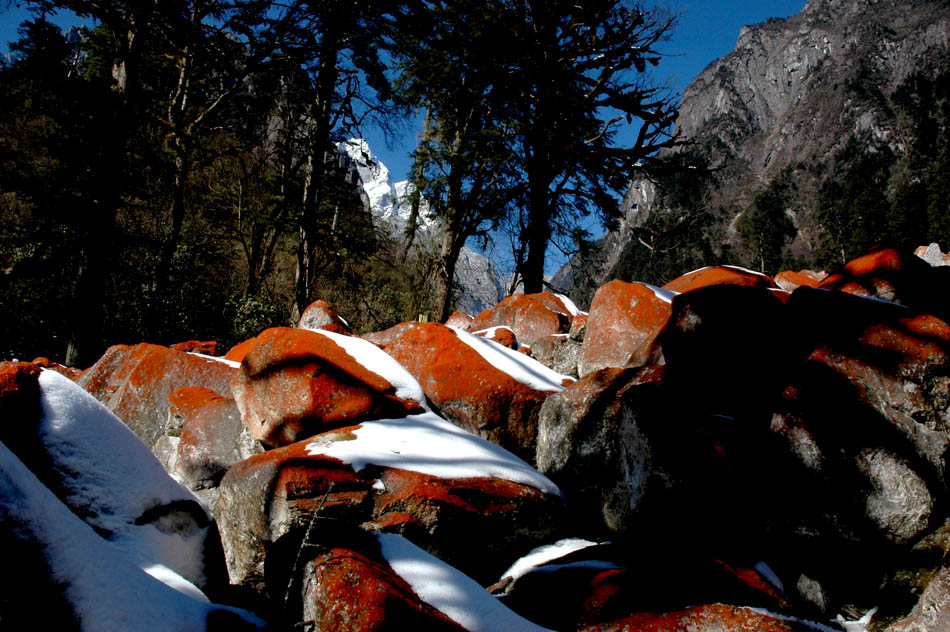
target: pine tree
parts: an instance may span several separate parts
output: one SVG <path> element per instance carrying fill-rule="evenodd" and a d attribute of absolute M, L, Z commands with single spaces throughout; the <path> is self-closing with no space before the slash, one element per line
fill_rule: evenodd
<path fill-rule="evenodd" d="M 414 195 L 426 199 L 431 213 L 438 221 L 440 240 L 438 247 L 433 304 L 434 317 L 443 323 L 451 313 L 455 270 L 461 249 L 469 238 L 485 234 L 497 225 L 511 198 L 514 185 L 514 162 L 508 137 L 511 126 L 502 89 L 504 60 L 497 41 L 497 30 L 508 15 L 497 5 L 478 1 L 430 1 L 427 13 L 419 14 L 411 36 L 404 42 L 400 84 L 404 99 L 426 106 L 426 125 L 414 155 L 413 177 Z"/>
<path fill-rule="evenodd" d="M 108 126 L 117 107 L 109 90 L 84 80 L 75 64 L 76 50 L 67 44 L 61 32 L 41 15 L 20 27 L 21 39 L 13 44 L 14 62 L 0 71 L 0 94 L 5 115 L 0 123 L 0 192 L 4 201 L 2 251 L 7 277 L 0 301 L 8 305 L 6 325 L 17 330 L 6 332 L 5 338 L 23 343 L 17 354 L 37 343 L 33 335 L 49 336 L 63 347 L 32 348 L 32 353 L 53 355 L 74 365 L 90 363 L 102 350 L 102 327 L 106 289 L 109 282 L 115 211 L 111 171 L 115 145 Z M 44 319 L 47 325 L 37 328 L 38 319 Z"/>
<path fill-rule="evenodd" d="M 294 78 L 298 91 L 297 96 L 305 106 L 299 148 L 302 159 L 303 188 L 296 214 L 298 241 L 293 315 L 296 319 L 310 302 L 319 267 L 317 259 L 321 249 L 339 238 L 337 225 L 333 222 L 335 204 L 322 200 L 334 184 L 328 178 L 337 159 L 337 143 L 360 134 L 360 130 L 369 120 L 384 121 L 393 112 L 391 87 L 387 71 L 387 52 L 407 13 L 407 3 L 396 0 L 353 3 L 297 0 L 286 5 L 285 24 L 274 66 Z"/>
<path fill-rule="evenodd" d="M 665 11 L 628 0 L 595 0 L 581 3 L 570 0 L 510 0 L 511 16 L 498 40 L 512 43 L 509 49 L 511 74 L 503 79 L 511 91 L 510 104 L 525 193 L 520 199 L 525 219 L 519 250 L 524 255 L 519 267 L 525 292 L 541 292 L 546 252 L 551 241 L 571 234 L 578 218 L 597 213 L 608 226 L 617 217 L 617 196 L 625 187 L 638 164 L 648 163 L 657 150 L 675 144 L 670 132 L 675 115 L 673 97 L 657 84 L 647 68 L 659 64 L 658 44 L 670 35 L 675 19 Z"/>

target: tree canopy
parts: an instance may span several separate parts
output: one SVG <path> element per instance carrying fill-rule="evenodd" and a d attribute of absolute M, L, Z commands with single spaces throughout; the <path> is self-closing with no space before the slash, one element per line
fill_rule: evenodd
<path fill-rule="evenodd" d="M 472 238 L 491 239 L 501 225 L 518 227 L 512 236 L 518 273 L 527 291 L 540 290 L 548 246 L 578 238 L 577 219 L 591 215 L 609 224 L 632 171 L 648 164 L 654 151 L 672 143 L 673 100 L 650 72 L 660 59 L 657 49 L 675 23 L 671 14 L 633 1 L 387 0 L 357 3 L 251 0 L 179 0 L 157 3 L 129 3 L 112 0 L 31 0 L 37 18 L 24 24 L 12 61 L 0 65 L 0 156 L 6 169 L 0 176 L 0 302 L 13 317 L 5 322 L 6 355 L 44 354 L 85 366 L 108 344 L 146 339 L 163 344 L 200 336 L 234 343 L 268 325 L 290 323 L 316 297 L 331 299 L 362 328 L 380 328 L 421 314 L 444 318 L 452 304 L 455 265 L 462 247 Z M 361 198 L 354 166 L 338 149 L 339 143 L 374 128 L 399 126 L 410 112 L 427 113 L 414 154 L 413 179 L 416 208 L 431 215 L 441 241 L 433 254 L 409 247 L 413 238 L 379 231 Z M 44 16 L 65 8 L 96 23 L 69 41 Z M 41 312 L 56 349 L 37 326 Z"/>

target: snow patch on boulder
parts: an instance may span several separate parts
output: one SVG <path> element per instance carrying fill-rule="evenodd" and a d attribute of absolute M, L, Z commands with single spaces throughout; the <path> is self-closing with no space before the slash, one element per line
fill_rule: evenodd
<path fill-rule="evenodd" d="M 391 419 L 363 422 L 353 432 L 354 440 L 322 442 L 318 436 L 307 445 L 307 453 L 314 456 L 322 454 L 338 459 L 358 471 L 369 465 L 374 465 L 413 471 L 448 479 L 471 478 L 498 478 L 530 486 L 549 494 L 560 496 L 561 492 L 553 482 L 513 454 L 452 424 L 430 412 L 399 419 Z"/>

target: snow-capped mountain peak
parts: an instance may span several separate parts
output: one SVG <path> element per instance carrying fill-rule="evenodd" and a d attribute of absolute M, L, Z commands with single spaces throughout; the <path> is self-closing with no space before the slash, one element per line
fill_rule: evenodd
<path fill-rule="evenodd" d="M 408 223 L 411 213 L 409 198 L 413 185 L 407 181 L 393 182 L 389 169 L 372 151 L 365 139 L 354 138 L 339 144 L 337 149 L 351 160 L 358 172 L 370 211 L 378 227 L 393 234 L 401 234 Z M 458 289 L 457 304 L 459 309 L 474 314 L 497 303 L 501 298 L 501 284 L 490 261 L 479 253 L 467 247 L 463 247 L 457 265 L 456 281 Z M 440 229 L 440 222 L 431 215 L 428 203 L 423 199 L 417 221 L 418 238 L 415 243 L 419 247 L 434 249 Z"/>

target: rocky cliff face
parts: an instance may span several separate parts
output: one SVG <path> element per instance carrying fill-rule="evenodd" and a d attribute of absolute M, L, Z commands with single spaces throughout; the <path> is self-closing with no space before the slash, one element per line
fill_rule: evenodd
<path fill-rule="evenodd" d="M 896 90 L 916 73 L 946 73 L 950 35 L 950 4 L 942 0 L 912 0 L 891 3 L 880 0 L 810 0 L 800 14 L 743 28 L 732 53 L 708 65 L 683 93 L 677 126 L 679 133 L 691 143 L 667 154 L 712 170 L 691 208 L 673 200 L 679 183 L 635 179 L 626 195 L 622 228 L 601 240 L 599 251 L 558 274 L 555 281 L 583 305 L 590 301 L 590 291 L 613 276 L 624 276 L 623 261 L 661 257 L 665 249 L 641 231 L 666 216 L 658 231 L 678 232 L 678 216 L 701 209 L 707 214 L 703 236 L 714 259 L 743 259 L 750 265 L 757 263 L 755 257 L 741 251 L 746 247 L 736 225 L 758 196 L 782 179 L 784 212 L 794 227 L 794 237 L 786 246 L 786 255 L 806 265 L 812 264 L 822 231 L 814 216 L 820 189 L 836 165 L 836 155 L 854 138 L 863 147 L 904 157 L 918 133 L 891 101 Z M 652 265 L 656 278 L 644 278 L 642 265 L 636 278 L 661 283 L 686 270 Z M 702 258 L 695 251 L 688 256 L 672 253 L 685 261 Z"/>
<path fill-rule="evenodd" d="M 762 181 L 793 161 L 808 155 L 826 156 L 852 133 L 868 132 L 897 150 L 907 141 L 898 122 L 878 103 L 866 103 L 854 89 L 859 82 L 867 90 L 878 89 L 885 95 L 891 94 L 911 74 L 945 52 L 950 34 L 950 14 L 946 3 L 929 1 L 885 2 L 878 0 L 811 0 L 799 15 L 743 28 L 733 52 L 708 66 L 685 90 L 679 114 L 680 133 L 705 145 L 713 167 L 737 159 Z"/>

